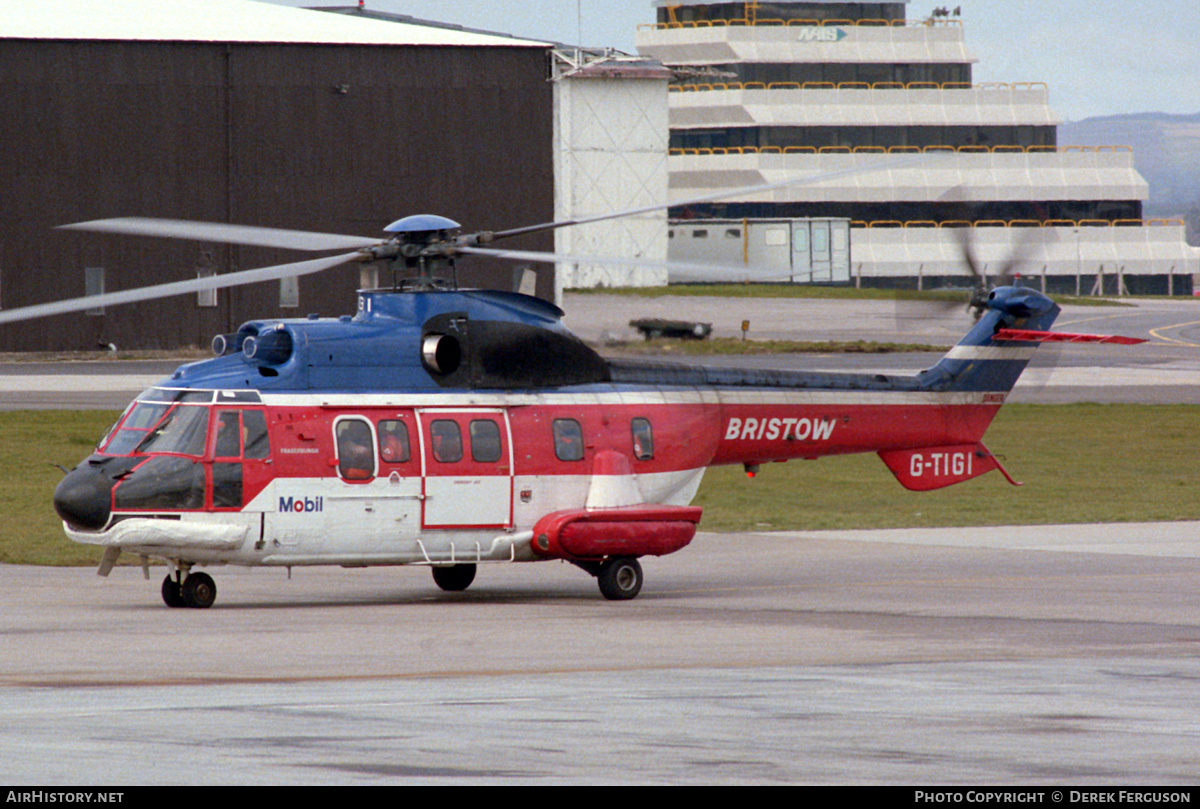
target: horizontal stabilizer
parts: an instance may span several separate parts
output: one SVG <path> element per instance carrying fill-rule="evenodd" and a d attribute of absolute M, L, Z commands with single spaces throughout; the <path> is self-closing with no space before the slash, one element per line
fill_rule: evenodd
<path fill-rule="evenodd" d="M 999 330 L 990 337 L 995 341 L 1051 342 L 1092 343 L 1110 343 L 1126 345 L 1133 345 L 1148 342 L 1144 339 L 1115 335 L 1080 334 L 1031 330 L 1011 329 L 1006 328 Z"/>
<path fill-rule="evenodd" d="M 977 477 L 997 468 L 1011 484 L 1018 485 L 982 443 L 961 445 L 885 451 L 878 452 L 880 457 L 903 486 L 911 491 L 927 491 L 943 488 Z"/>

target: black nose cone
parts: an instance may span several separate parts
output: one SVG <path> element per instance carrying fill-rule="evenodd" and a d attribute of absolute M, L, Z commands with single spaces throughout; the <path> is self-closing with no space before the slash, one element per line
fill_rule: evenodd
<path fill-rule="evenodd" d="M 106 525 L 110 517 L 113 480 L 100 469 L 92 467 L 85 463 L 69 473 L 56 487 L 53 500 L 55 509 L 61 518 L 75 529 L 98 530 Z"/>

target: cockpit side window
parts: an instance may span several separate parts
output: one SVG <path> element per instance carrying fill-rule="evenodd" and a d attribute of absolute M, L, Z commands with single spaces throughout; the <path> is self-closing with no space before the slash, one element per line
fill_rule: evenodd
<path fill-rule="evenodd" d="M 244 440 L 244 456 L 249 459 L 264 459 L 270 457 L 270 444 L 265 415 L 261 410 L 246 410 L 242 412 Z"/>
<path fill-rule="evenodd" d="M 223 458 L 237 458 L 241 456 L 239 412 L 235 411 L 220 411 L 217 416 L 216 434 L 214 448 L 214 457 Z"/>

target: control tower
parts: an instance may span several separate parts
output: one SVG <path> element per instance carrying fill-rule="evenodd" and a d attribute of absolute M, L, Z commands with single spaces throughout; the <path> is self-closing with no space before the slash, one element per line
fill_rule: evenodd
<path fill-rule="evenodd" d="M 1027 282 L 1053 292 L 1192 293 L 1192 275 L 1200 270 L 1200 252 L 1186 245 L 1182 221 L 1142 219 L 1149 186 L 1134 168 L 1132 150 L 1126 147 L 1075 147 L 1058 143 L 1058 118 L 1051 107 L 1048 83 L 974 83 L 975 58 L 966 45 L 968 19 L 946 9 L 927 19 L 909 19 L 905 2 L 719 2 L 658 0 L 656 22 L 638 27 L 638 53 L 657 59 L 676 73 L 669 94 L 669 195 L 675 201 L 792 178 L 836 176 L 765 192 L 672 209 L 672 245 L 686 246 L 689 220 L 789 220 L 837 216 L 851 221 L 852 282 L 864 286 L 961 286 L 968 272 L 961 245 L 968 239 L 984 273 L 999 273 L 1012 262 Z"/>

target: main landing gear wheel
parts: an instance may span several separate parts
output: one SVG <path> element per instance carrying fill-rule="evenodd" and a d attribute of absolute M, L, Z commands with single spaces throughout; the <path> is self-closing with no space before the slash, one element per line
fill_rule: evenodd
<path fill-rule="evenodd" d="M 162 584 L 162 597 L 164 602 L 168 607 L 175 608 L 181 608 L 187 606 L 183 599 L 180 585 L 172 574 L 168 574 L 165 578 Z"/>
<path fill-rule="evenodd" d="M 181 586 L 181 596 L 186 606 L 201 609 L 210 607 L 215 601 L 216 595 L 216 585 L 212 578 L 204 573 L 190 573 Z"/>
<path fill-rule="evenodd" d="M 449 566 L 432 566 L 432 573 L 434 581 L 442 590 L 454 592 L 466 590 L 473 581 L 476 573 L 476 564 L 458 564 Z"/>
<path fill-rule="evenodd" d="M 609 600 L 629 600 L 635 598 L 639 593 L 643 583 L 643 574 L 641 566 L 636 557 L 615 557 L 607 560 L 602 564 L 597 576 L 599 588 L 604 597 Z"/>
<path fill-rule="evenodd" d="M 204 573 L 190 573 L 181 585 L 175 574 L 168 574 L 163 581 L 161 590 L 164 603 L 169 607 L 176 608 L 188 607 L 193 608 L 208 608 L 214 603 L 216 596 L 216 586 L 214 580 L 208 575 Z"/>

